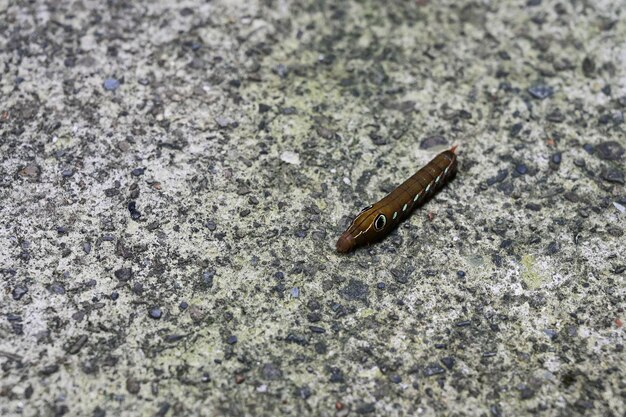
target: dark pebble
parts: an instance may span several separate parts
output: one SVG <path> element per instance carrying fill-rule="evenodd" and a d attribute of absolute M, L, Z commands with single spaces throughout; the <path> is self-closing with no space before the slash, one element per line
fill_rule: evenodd
<path fill-rule="evenodd" d="M 288 70 L 286 66 L 284 64 L 280 64 L 276 66 L 275 71 L 278 76 L 282 78 L 286 78 L 288 74 Z"/>
<path fill-rule="evenodd" d="M 12 296 L 14 300 L 18 301 L 28 292 L 28 288 L 24 286 L 19 285 L 14 288 L 12 292 Z"/>
<path fill-rule="evenodd" d="M 591 78 L 593 77 L 596 68 L 595 61 L 590 57 L 588 56 L 583 59 L 581 67 L 583 72 L 586 77 Z"/>
<path fill-rule="evenodd" d="M 370 138 L 375 145 L 380 146 L 387 144 L 387 140 L 382 136 L 378 134 L 375 132 L 371 132 L 369 135 Z"/>
<path fill-rule="evenodd" d="M 520 398 L 523 400 L 529 399 L 533 397 L 535 393 L 533 390 L 527 387 L 523 387 L 520 391 Z"/>
<path fill-rule="evenodd" d="M 128 209 L 133 220 L 137 220 L 141 217 L 141 213 L 136 209 L 136 202 L 134 201 L 130 201 L 128 204 Z"/>
<path fill-rule="evenodd" d="M 111 300 L 115 301 L 116 300 L 119 298 L 119 293 L 115 291 L 113 291 L 110 296 Z"/>
<path fill-rule="evenodd" d="M 227 342 L 228 344 L 232 345 L 236 343 L 237 343 L 238 340 L 236 336 L 232 335 L 228 337 Z"/>
<path fill-rule="evenodd" d="M 251 212 L 251 210 L 249 209 L 245 209 L 243 210 L 239 213 L 240 215 L 240 217 L 247 217 Z"/>
<path fill-rule="evenodd" d="M 563 195 L 566 200 L 570 202 L 574 203 L 578 202 L 580 198 L 578 196 L 575 192 L 571 191 L 570 191 L 568 192 L 567 192 Z"/>
<path fill-rule="evenodd" d="M 126 387 L 127 391 L 131 394 L 135 394 L 139 393 L 141 387 L 139 382 L 134 378 L 133 377 L 129 377 L 126 381 Z"/>
<path fill-rule="evenodd" d="M 385 287 L 386 287 L 384 282 L 380 282 L 377 284 L 377 288 L 381 290 L 385 289 Z"/>
<path fill-rule="evenodd" d="M 605 169 L 602 173 L 602 177 L 605 181 L 619 184 L 624 185 L 625 183 L 624 173 L 621 171 L 617 169 Z"/>
<path fill-rule="evenodd" d="M 602 159 L 607 160 L 619 160 L 624 154 L 624 149 L 622 145 L 615 141 L 608 141 L 600 144 L 596 146 L 597 155 Z"/>
<path fill-rule="evenodd" d="M 487 185 L 491 186 L 495 184 L 503 181 L 507 178 L 508 174 L 508 170 L 504 169 L 505 170 L 500 170 L 497 175 L 488 179 L 487 180 Z"/>
<path fill-rule="evenodd" d="M 55 364 L 51 364 L 53 365 L 48 365 L 43 368 L 40 372 L 40 374 L 44 376 L 48 376 L 53 374 L 57 372 L 60 368 L 59 365 Z"/>
<path fill-rule="evenodd" d="M 541 210 L 541 205 L 533 203 L 527 203 L 525 206 L 526 209 L 537 212 Z"/>
<path fill-rule="evenodd" d="M 424 376 L 428 377 L 436 375 L 445 373 L 445 369 L 438 365 L 433 363 L 424 368 Z"/>
<path fill-rule="evenodd" d="M 156 307 L 149 309 L 149 314 L 150 318 L 155 319 L 160 319 L 162 316 L 162 311 L 160 308 Z"/>
<path fill-rule="evenodd" d="M 187 302 L 183 301 L 179 304 L 179 308 L 182 310 L 186 310 L 188 307 L 189 306 Z"/>
<path fill-rule="evenodd" d="M 351 279 L 346 287 L 340 290 L 340 294 L 347 300 L 351 301 L 356 300 L 366 300 L 368 295 L 369 290 L 367 286 L 364 282 L 352 279 Z"/>
<path fill-rule="evenodd" d="M 298 390 L 298 394 L 300 397 L 301 398 L 305 400 L 309 398 L 312 394 L 312 392 L 310 388 L 306 386 L 302 387 L 301 386 Z"/>
<path fill-rule="evenodd" d="M 513 240 L 511 239 L 503 239 L 500 245 L 501 250 L 502 249 L 509 249 L 512 245 L 513 247 Z"/>
<path fill-rule="evenodd" d="M 258 106 L 258 109 L 259 113 L 264 113 L 268 112 L 271 108 L 270 106 L 262 103 L 261 102 Z"/>
<path fill-rule="evenodd" d="M 513 125 L 512 125 L 510 129 L 510 136 L 512 137 L 516 137 L 522 129 L 523 128 L 523 124 L 521 123 L 517 123 Z"/>
<path fill-rule="evenodd" d="M 61 295 L 65 294 L 65 289 L 62 285 L 57 283 L 50 284 L 49 291 L 54 294 Z"/>
<path fill-rule="evenodd" d="M 332 368 L 331 370 L 331 374 L 329 380 L 334 383 L 339 383 L 344 382 L 344 378 L 343 374 L 341 370 L 337 368 Z"/>
<path fill-rule="evenodd" d="M 211 270 L 205 271 L 202 274 L 202 282 L 204 286 L 208 288 L 212 288 L 213 284 L 213 279 L 216 273 L 217 272 L 213 269 L 209 269 Z"/>
<path fill-rule="evenodd" d="M 556 123 L 561 123 L 565 120 L 565 116 L 563 115 L 559 109 L 555 109 L 546 116 L 546 119 L 551 122 Z"/>
<path fill-rule="evenodd" d="M 555 254 L 556 253 L 560 250 L 560 246 L 558 242 L 554 241 L 553 241 L 549 243 L 547 248 L 546 250 L 546 254 L 551 255 Z"/>
<path fill-rule="evenodd" d="M 136 168 L 131 171 L 131 175 L 139 177 L 137 176 L 139 176 L 143 175 L 145 171 L 145 168 Z"/>
<path fill-rule="evenodd" d="M 593 145 L 587 143 L 583 145 L 583 149 L 590 154 L 593 153 L 594 149 Z"/>
<path fill-rule="evenodd" d="M 557 152 L 551 156 L 551 162 L 557 165 L 561 163 L 562 157 L 562 156 L 561 152 Z"/>
<path fill-rule="evenodd" d="M 164 402 L 159 405 L 159 410 L 154 415 L 154 417 L 165 417 L 171 407 L 171 406 L 168 402 Z"/>
<path fill-rule="evenodd" d="M 447 145 L 448 143 L 447 139 L 443 136 L 439 135 L 434 135 L 424 138 L 420 143 L 420 149 L 428 149 L 436 146 L 440 146 Z"/>
<path fill-rule="evenodd" d="M 451 370 L 455 363 L 455 359 L 451 357 L 445 357 L 441 359 L 441 361 L 447 369 Z"/>
<path fill-rule="evenodd" d="M 360 406 L 356 409 L 356 413 L 359 414 L 367 414 L 374 413 L 375 411 L 375 403 L 368 403 Z"/>
<path fill-rule="evenodd" d="M 308 313 L 307 316 L 308 321 L 314 323 L 321 321 L 322 317 L 322 315 L 318 312 L 311 312 L 313 313 Z"/>
<path fill-rule="evenodd" d="M 526 174 L 528 172 L 528 168 L 527 167 L 524 163 L 521 163 L 516 166 L 516 172 L 522 175 Z"/>
<path fill-rule="evenodd" d="M 69 346 L 68 351 L 68 353 L 73 354 L 77 354 L 86 343 L 88 339 L 87 335 L 81 335 L 75 342 Z"/>
<path fill-rule="evenodd" d="M 275 365 L 272 363 L 265 363 L 262 368 L 262 374 L 265 379 L 272 380 L 276 380 L 282 378 L 283 374 L 281 370 Z"/>
<path fill-rule="evenodd" d="M 395 374 L 394 374 L 389 377 L 390 381 L 396 384 L 401 383 L 402 381 L 401 377 L 399 375 Z"/>
<path fill-rule="evenodd" d="M 611 120 L 612 119 L 612 115 L 608 113 L 606 114 L 604 114 L 599 117 L 598 122 L 599 124 L 604 125 L 608 124 Z"/>
<path fill-rule="evenodd" d="M 321 355 L 327 353 L 327 347 L 325 343 L 323 342 L 319 342 L 315 344 L 314 347 L 316 353 Z"/>
<path fill-rule="evenodd" d="M 142 295 L 144 290 L 143 285 L 142 283 L 136 282 L 133 286 L 132 290 L 133 290 L 134 293 L 138 295 Z"/>
<path fill-rule="evenodd" d="M 132 269 L 130 268 L 120 268 L 114 272 L 114 275 L 118 280 L 123 281 L 127 281 L 131 279 L 133 275 Z"/>
<path fill-rule="evenodd" d="M 586 166 L 586 164 L 585 160 L 581 159 L 575 159 L 574 161 L 574 165 L 581 168 Z"/>
<path fill-rule="evenodd" d="M 321 334 L 326 332 L 326 330 L 324 328 L 316 326 L 309 326 L 309 329 L 314 333 Z"/>
<path fill-rule="evenodd" d="M 116 79 L 106 79 L 103 84 L 105 90 L 110 91 L 114 91 L 120 87 L 120 82 Z"/>
<path fill-rule="evenodd" d="M 91 243 L 89 242 L 84 242 L 82 248 L 83 246 L 83 251 L 87 254 L 89 254 L 91 251 Z"/>
<path fill-rule="evenodd" d="M 215 231 L 216 229 L 216 223 L 214 221 L 210 220 L 205 223 L 205 227 L 206 227 L 211 231 Z"/>
<path fill-rule="evenodd" d="M 459 327 L 466 327 L 470 325 L 471 323 L 471 321 L 469 320 L 463 320 L 465 321 L 460 321 L 455 323 L 456 326 Z"/>
<path fill-rule="evenodd" d="M 532 97 L 543 100 L 553 95 L 554 91 L 552 87 L 544 85 L 534 85 L 536 86 L 531 86 L 528 90 Z"/>
<path fill-rule="evenodd" d="M 545 329 L 544 332 L 551 340 L 555 340 L 556 339 L 558 334 L 557 333 L 555 330 L 549 329 Z"/>
<path fill-rule="evenodd" d="M 188 7 L 183 7 L 179 12 L 180 16 L 186 17 L 187 16 L 193 15 L 194 11 L 193 9 Z"/>
<path fill-rule="evenodd" d="M 66 177 L 70 177 L 74 175 L 74 171 L 71 169 L 66 169 L 62 171 L 62 176 L 68 178 Z"/>

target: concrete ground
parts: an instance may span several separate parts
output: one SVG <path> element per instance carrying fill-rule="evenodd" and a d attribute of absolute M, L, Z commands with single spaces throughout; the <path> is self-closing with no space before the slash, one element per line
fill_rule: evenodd
<path fill-rule="evenodd" d="M 416 416 L 624 416 L 626 398 L 625 309 L 626 246 L 625 129 L 626 93 L 626 0 L 398 1 L 180 1 L 0 1 L 0 416 Z M 382 242 L 341 257 L 333 250 L 337 237 L 361 207 L 378 200 L 443 149 L 457 143 L 460 166 L 456 179 Z"/>

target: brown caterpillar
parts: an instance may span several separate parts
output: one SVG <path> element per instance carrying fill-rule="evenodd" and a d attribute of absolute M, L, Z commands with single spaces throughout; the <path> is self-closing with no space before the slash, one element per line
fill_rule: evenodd
<path fill-rule="evenodd" d="M 456 145 L 450 149 L 439 154 L 425 166 L 393 191 L 376 203 L 363 209 L 352 222 L 346 231 L 341 235 L 336 244 L 337 252 L 346 253 L 359 246 L 371 243 L 381 239 L 394 229 L 397 224 L 409 216 L 413 209 L 427 201 L 430 197 L 456 174 L 457 166 Z"/>

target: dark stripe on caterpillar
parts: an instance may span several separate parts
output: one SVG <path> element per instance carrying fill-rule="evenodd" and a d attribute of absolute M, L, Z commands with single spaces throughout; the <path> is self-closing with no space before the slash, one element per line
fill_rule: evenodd
<path fill-rule="evenodd" d="M 348 228 L 338 239 L 336 246 L 338 252 L 345 253 L 350 251 L 359 246 L 372 243 L 383 238 L 388 234 L 417 207 L 424 203 L 456 174 L 457 166 L 456 145 L 438 155 L 426 165 L 385 197 L 376 203 L 362 210 L 352 222 Z"/>

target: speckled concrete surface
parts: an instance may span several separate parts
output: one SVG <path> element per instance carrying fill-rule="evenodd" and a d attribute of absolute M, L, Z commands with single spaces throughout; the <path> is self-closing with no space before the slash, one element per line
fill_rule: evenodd
<path fill-rule="evenodd" d="M 626 397 L 626 366 L 624 347 L 626 244 L 625 134 L 626 88 L 626 3 L 622 0 L 427 1 L 359 2 L 264 1 L 130 2 L 0 0 L 0 361 L 0 415 L 5 416 L 160 416 L 197 415 L 252 416 L 415 416 L 623 416 Z M 334 252 L 335 239 L 360 207 L 377 200 L 447 146 L 459 144 L 460 172 L 454 181 L 384 241 L 343 257 Z"/>

